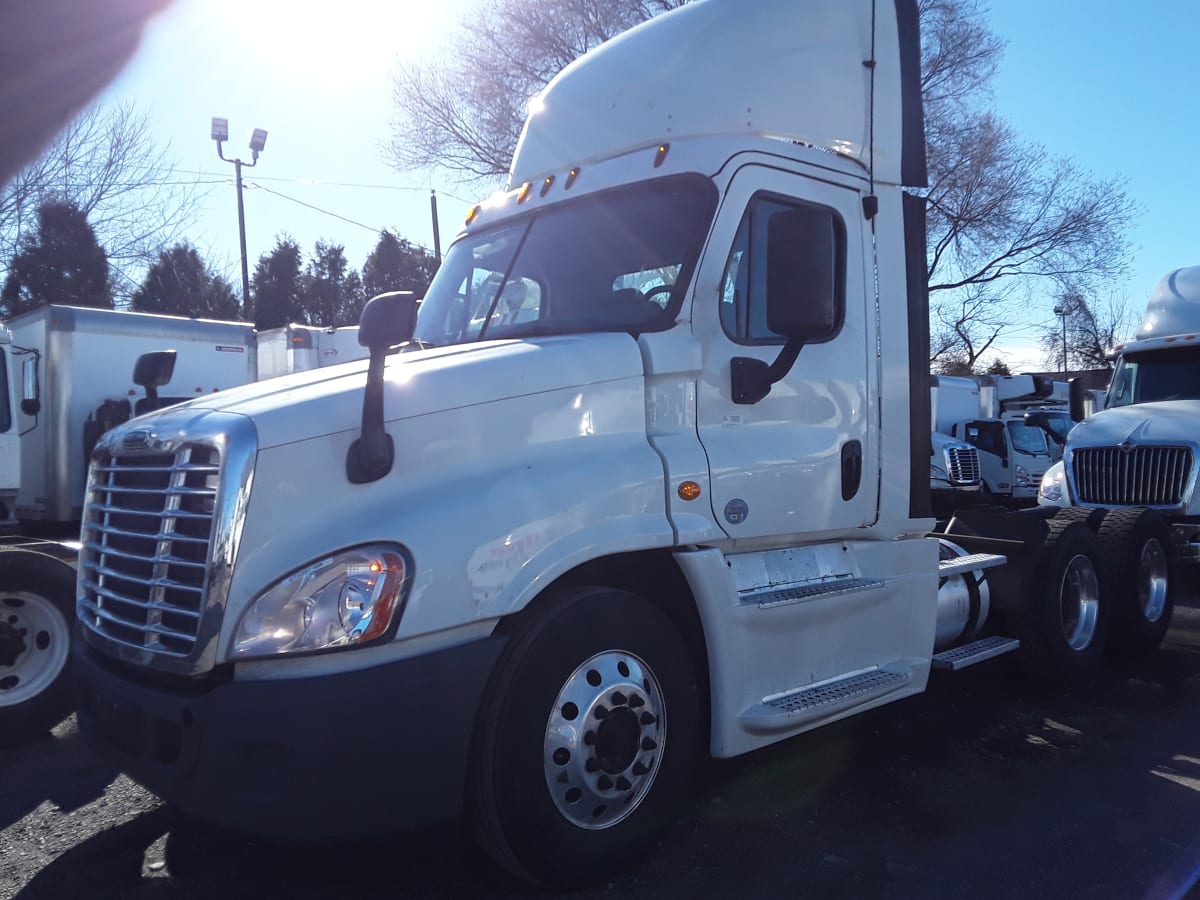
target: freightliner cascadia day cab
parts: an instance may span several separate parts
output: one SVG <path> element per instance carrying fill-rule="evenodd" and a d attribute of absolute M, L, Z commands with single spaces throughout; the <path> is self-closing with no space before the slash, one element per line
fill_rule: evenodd
<path fill-rule="evenodd" d="M 1063 460 L 1048 470 L 1041 483 L 1038 503 L 1049 507 L 1112 508 L 1109 521 L 1128 520 L 1125 527 L 1135 529 L 1145 550 L 1138 563 L 1147 586 L 1136 609 L 1129 610 L 1126 632 L 1139 645 L 1156 645 L 1168 629 L 1174 603 L 1168 575 L 1172 558 L 1192 564 L 1200 560 L 1200 492 L 1196 491 L 1200 414 L 1200 266 L 1179 268 L 1165 275 L 1156 286 L 1134 339 L 1116 348 L 1116 365 L 1101 409 L 1086 418 L 1082 392 L 1072 390 L 1071 415 L 1079 423 L 1070 431 Z"/>
<path fill-rule="evenodd" d="M 155 414 L 107 433 L 92 458 L 78 580 L 80 728 L 107 759 L 189 814 L 240 830 L 299 838 L 340 837 L 466 815 L 487 852 L 511 870 L 555 886 L 595 880 L 632 864 L 682 808 L 697 755 L 733 756 L 923 690 L 933 667 L 952 669 L 1015 649 L 1024 668 L 1043 677 L 1083 677 L 1097 666 L 1109 625 L 1105 560 L 1089 524 L 1046 511 L 954 517 L 951 541 L 929 534 L 930 421 L 923 201 L 901 189 L 925 184 L 916 3 L 906 0 L 699 0 L 636 28 L 568 66 L 540 96 L 515 153 L 509 190 L 473 209 L 421 303 L 398 293 L 372 299 L 359 323 L 370 360 L 287 376 Z"/>
<path fill-rule="evenodd" d="M 73 706 L 71 686 L 66 671 L 75 612 L 75 563 L 88 462 L 93 445 L 105 430 L 150 409 L 254 381 L 254 328 L 249 324 L 110 310 L 49 305 L 12 318 L 0 332 L 0 539 L 0 747 L 39 737 L 69 714 Z M 143 353 L 148 363 L 166 363 L 169 368 L 147 369 L 144 377 L 137 372 Z"/>

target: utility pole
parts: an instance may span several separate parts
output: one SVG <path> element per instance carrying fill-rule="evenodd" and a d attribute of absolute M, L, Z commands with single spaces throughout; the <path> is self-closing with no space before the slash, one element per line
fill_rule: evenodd
<path fill-rule="evenodd" d="M 437 264 L 440 266 L 441 260 L 441 255 L 440 232 L 438 215 L 436 191 L 431 189 L 431 198 L 430 196 L 434 249 L 434 253 Z"/>
<path fill-rule="evenodd" d="M 264 149 L 267 135 L 267 130 L 254 128 L 249 147 L 252 151 L 252 162 L 246 163 L 239 158 L 231 159 L 226 158 L 223 153 L 223 142 L 228 139 L 228 121 L 224 118 L 212 117 L 211 137 L 216 142 L 219 159 L 235 165 L 242 282 L 243 293 L 242 297 L 243 315 L 250 316 L 248 261 L 245 230 L 242 167 L 255 167 L 260 152 Z"/>

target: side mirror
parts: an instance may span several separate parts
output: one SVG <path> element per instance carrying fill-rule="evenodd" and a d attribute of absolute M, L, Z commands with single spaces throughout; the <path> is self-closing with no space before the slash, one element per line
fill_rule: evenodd
<path fill-rule="evenodd" d="M 22 377 L 23 383 L 22 400 L 20 406 L 22 413 L 28 416 L 37 416 L 41 409 L 40 396 L 40 387 L 38 375 L 38 358 L 36 355 L 24 361 L 22 367 Z"/>
<path fill-rule="evenodd" d="M 140 355 L 135 363 L 132 378 L 135 384 L 145 389 L 147 402 L 147 412 L 157 408 L 158 393 L 157 388 L 164 386 L 171 380 L 176 362 L 177 354 L 175 350 L 164 350 L 151 352 Z"/>
<path fill-rule="evenodd" d="M 831 211 L 815 207 L 799 207 L 776 211 L 767 221 L 766 299 L 768 328 L 787 340 L 776 361 L 769 365 L 755 358 L 737 357 L 731 361 L 732 397 L 736 404 L 754 404 L 768 395 L 772 385 L 787 376 L 806 342 L 831 338 L 839 327 L 843 307 L 841 277 L 845 239 L 841 224 Z"/>
<path fill-rule="evenodd" d="M 1082 379 L 1077 377 L 1069 379 L 1069 410 L 1072 421 L 1078 422 L 1088 417 L 1089 413 L 1087 406 L 1087 392 Z"/>
<path fill-rule="evenodd" d="M 360 317 L 358 341 L 370 351 L 367 379 L 364 391 L 360 437 L 353 442 L 347 454 L 347 478 L 351 483 L 360 484 L 376 481 L 389 473 L 394 461 L 394 442 L 385 430 L 383 400 L 385 357 L 390 347 L 409 341 L 415 332 L 418 303 L 411 292 L 391 292 L 375 296 L 367 303 Z"/>
<path fill-rule="evenodd" d="M 1052 427 L 1049 418 L 1045 412 L 1039 411 L 1032 411 L 1024 414 L 1023 419 L 1027 426 L 1038 428 L 1051 438 L 1051 440 L 1060 446 L 1065 446 L 1065 441 Z"/>

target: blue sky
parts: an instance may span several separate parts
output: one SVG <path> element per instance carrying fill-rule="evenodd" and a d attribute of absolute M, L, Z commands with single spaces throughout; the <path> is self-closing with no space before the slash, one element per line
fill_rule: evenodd
<path fill-rule="evenodd" d="M 443 245 L 451 238 L 481 188 L 392 170 L 381 157 L 381 145 L 391 138 L 388 74 L 397 58 L 452 51 L 445 41 L 472 0 L 337 0 L 176 0 L 175 6 L 151 27 L 136 59 L 107 94 L 111 98 L 133 99 L 146 109 L 184 171 L 204 173 L 208 186 L 191 239 L 238 284 L 237 212 L 231 166 L 221 163 L 209 138 L 210 116 L 227 116 L 231 135 L 225 155 L 243 154 L 253 127 L 268 129 L 267 147 L 256 168 L 247 171 L 246 213 L 250 264 L 273 245 L 277 234 L 290 233 L 307 253 L 318 238 L 344 244 L 352 266 L 360 266 L 375 242 L 377 228 L 387 227 L 418 243 L 433 246 L 428 191 L 437 187 Z M 1111 287 L 1140 309 L 1158 278 L 1172 267 L 1200 263 L 1193 214 L 1200 201 L 1200 176 L 1193 160 L 1200 142 L 1194 51 L 1197 7 L 1181 0 L 1145 0 L 1136 4 L 1097 0 L 996 0 L 988 15 L 993 30 L 1009 44 L 995 86 L 996 109 L 1025 137 L 1103 177 L 1122 176 L 1143 212 L 1131 234 L 1130 278 Z M 1054 322 L 1049 299 L 1003 342 L 1008 358 L 1037 366 L 1036 324 Z"/>

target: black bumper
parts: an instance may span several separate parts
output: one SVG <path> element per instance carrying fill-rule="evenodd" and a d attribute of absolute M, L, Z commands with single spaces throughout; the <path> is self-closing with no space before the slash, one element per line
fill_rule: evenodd
<path fill-rule="evenodd" d="M 461 812 L 473 728 L 485 685 L 505 640 L 495 636 L 447 650 L 353 672 L 305 678 L 225 683 L 194 693 L 144 685 L 109 665 L 80 639 L 74 642 L 79 726 L 89 743 L 107 760 L 168 802 L 198 818 L 242 831 L 282 838 L 329 839 L 374 833 L 453 818 Z"/>

